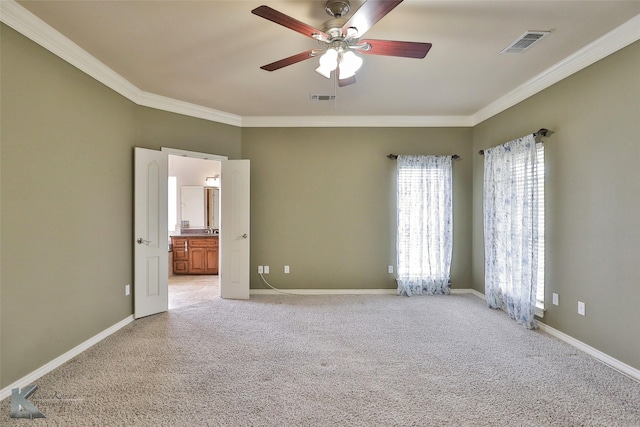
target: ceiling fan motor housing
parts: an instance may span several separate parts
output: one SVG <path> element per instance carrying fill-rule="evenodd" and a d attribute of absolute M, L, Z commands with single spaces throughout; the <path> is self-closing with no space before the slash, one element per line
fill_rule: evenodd
<path fill-rule="evenodd" d="M 325 6 L 325 10 L 327 14 L 333 17 L 339 18 L 344 16 L 348 13 L 350 9 L 350 5 L 348 0 L 328 0 Z"/>
<path fill-rule="evenodd" d="M 324 23 L 320 29 L 331 37 L 331 40 L 338 38 L 342 38 L 343 34 L 342 33 L 342 27 L 346 22 L 346 18 L 336 18 L 328 20 Z"/>

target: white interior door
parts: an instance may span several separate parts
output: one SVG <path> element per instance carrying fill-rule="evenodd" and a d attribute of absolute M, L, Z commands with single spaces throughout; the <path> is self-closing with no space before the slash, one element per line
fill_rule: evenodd
<path fill-rule="evenodd" d="M 219 271 L 220 293 L 221 298 L 236 299 L 248 299 L 250 286 L 249 282 L 250 270 L 250 160 L 226 160 L 221 162 L 220 214 L 220 267 Z"/>
<path fill-rule="evenodd" d="M 168 166 L 167 153 L 135 147 L 134 206 L 134 317 L 138 318 L 166 311 L 168 310 L 168 231 L 167 222 Z"/>

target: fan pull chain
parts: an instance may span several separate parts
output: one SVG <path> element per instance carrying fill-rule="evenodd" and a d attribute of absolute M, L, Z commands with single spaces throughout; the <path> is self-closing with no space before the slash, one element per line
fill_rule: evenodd
<path fill-rule="evenodd" d="M 338 100 L 337 96 L 338 84 L 337 70 L 335 71 L 334 72 L 334 110 L 337 110 L 338 108 Z"/>

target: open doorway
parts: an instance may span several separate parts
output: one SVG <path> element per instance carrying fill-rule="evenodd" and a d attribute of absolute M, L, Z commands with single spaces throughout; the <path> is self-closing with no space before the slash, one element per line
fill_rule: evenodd
<path fill-rule="evenodd" d="M 204 302 L 220 297 L 218 268 L 219 262 L 218 240 L 220 227 L 219 191 L 220 187 L 220 161 L 190 157 L 186 155 L 168 155 L 168 233 L 169 237 L 168 286 L 168 306 L 170 310 Z"/>
<path fill-rule="evenodd" d="M 221 298 L 247 300 L 250 295 L 250 276 L 249 272 L 250 256 L 250 160 L 229 160 L 223 156 L 198 153 L 164 147 L 159 151 L 135 146 L 134 153 L 135 172 L 134 177 L 134 315 L 136 319 L 168 311 L 168 262 L 169 258 L 168 213 L 168 156 L 173 155 L 213 160 L 220 162 L 220 188 L 218 253 L 214 257 L 212 249 L 203 248 L 195 254 L 199 256 L 199 265 L 209 266 L 218 261 L 219 293 Z"/>

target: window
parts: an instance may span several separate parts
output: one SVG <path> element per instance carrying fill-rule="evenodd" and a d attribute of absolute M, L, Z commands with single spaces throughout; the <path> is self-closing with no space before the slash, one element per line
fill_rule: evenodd
<path fill-rule="evenodd" d="M 544 308 L 544 148 L 541 143 L 536 143 L 533 135 L 529 135 L 485 151 L 484 170 L 484 227 L 485 249 L 485 296 L 489 307 L 503 309 L 514 319 L 525 326 L 531 328 L 535 327 L 534 314 L 541 315 Z"/>
<path fill-rule="evenodd" d="M 449 294 L 450 271 L 452 252 L 452 165 L 450 156 L 398 156 L 397 193 L 398 215 L 397 243 L 398 267 L 398 293 L 402 295 L 423 294 Z"/>
<path fill-rule="evenodd" d="M 545 261 L 544 243 L 545 227 L 544 229 L 545 217 L 544 194 L 544 147 L 542 143 L 536 143 L 536 161 L 537 173 L 535 178 L 531 175 L 528 176 L 528 188 L 537 188 L 537 196 L 535 199 L 537 202 L 537 232 L 533 239 L 529 242 L 528 250 L 532 251 L 536 250 L 538 255 L 537 264 L 536 310 L 536 315 L 542 317 L 544 310 L 544 298 L 545 294 L 544 283 L 544 259 Z M 525 172 L 525 158 L 523 156 L 518 159 L 520 161 L 513 167 L 514 179 L 520 183 L 518 187 L 523 188 Z M 537 185 L 533 185 L 533 178 L 537 180 Z"/>
<path fill-rule="evenodd" d="M 545 165 L 544 146 L 542 143 L 538 143 L 536 148 L 537 154 L 538 182 L 538 228 L 537 239 L 538 261 L 537 289 L 536 306 L 538 310 L 536 314 L 542 317 L 545 307 L 544 303 L 545 297 L 545 193 L 544 189 L 545 185 Z"/>

